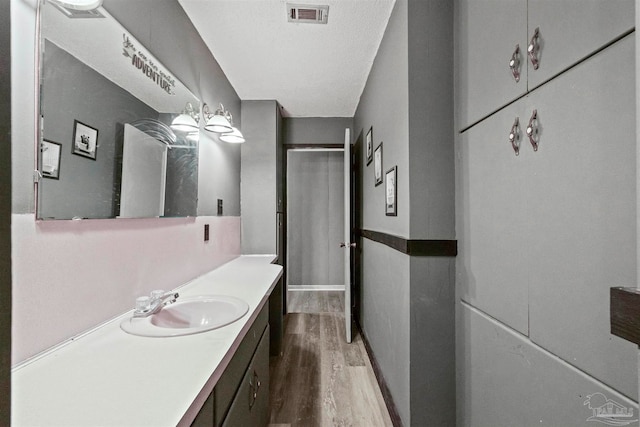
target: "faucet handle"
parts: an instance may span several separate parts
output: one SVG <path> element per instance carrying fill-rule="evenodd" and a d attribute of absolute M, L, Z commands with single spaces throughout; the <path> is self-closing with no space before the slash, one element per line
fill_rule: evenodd
<path fill-rule="evenodd" d="M 151 299 L 152 301 L 160 299 L 164 297 L 165 293 L 165 291 L 163 290 L 157 289 L 159 290 L 154 290 L 150 292 Z"/>
<path fill-rule="evenodd" d="M 149 310 L 151 305 L 151 298 L 147 296 L 143 296 L 136 298 L 136 302 L 135 309 L 138 312 L 144 312 Z"/>

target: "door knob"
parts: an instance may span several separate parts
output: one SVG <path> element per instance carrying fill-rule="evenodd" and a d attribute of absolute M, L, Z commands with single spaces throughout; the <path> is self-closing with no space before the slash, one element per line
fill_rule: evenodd
<path fill-rule="evenodd" d="M 356 247 L 356 243 L 351 243 L 341 242 L 340 245 L 341 248 L 347 247 L 354 248 Z"/>

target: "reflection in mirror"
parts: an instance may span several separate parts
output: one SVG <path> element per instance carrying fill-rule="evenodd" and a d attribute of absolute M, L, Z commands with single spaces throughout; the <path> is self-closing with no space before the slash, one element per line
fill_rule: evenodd
<path fill-rule="evenodd" d="M 200 101 L 112 17 L 101 7 L 94 13 L 78 18 L 69 17 L 44 0 L 41 5 L 41 72 L 40 109 L 41 119 L 38 167 L 39 172 L 37 216 L 42 219 L 173 217 L 195 216 L 197 212 L 198 145 L 199 133 L 197 123 Z M 193 124 L 195 128 L 171 127 L 172 122 L 179 116 Z"/>

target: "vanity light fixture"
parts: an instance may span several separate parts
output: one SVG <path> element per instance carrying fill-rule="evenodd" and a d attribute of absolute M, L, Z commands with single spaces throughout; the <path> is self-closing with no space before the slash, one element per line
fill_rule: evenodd
<path fill-rule="evenodd" d="M 205 124 L 204 129 L 210 132 L 219 133 L 228 133 L 233 131 L 231 114 L 225 110 L 221 103 L 213 114 L 210 111 L 209 106 L 205 103 L 203 106 L 203 116 L 205 120 Z"/>
<path fill-rule="evenodd" d="M 210 112 L 209 106 L 205 103 L 203 106 L 203 116 L 206 122 L 204 128 L 208 131 L 221 134 L 219 138 L 221 141 L 229 143 L 244 143 L 245 140 L 240 130 L 233 126 L 233 119 L 231 113 L 223 108 L 225 107 L 220 103 L 214 114 Z"/>
<path fill-rule="evenodd" d="M 198 111 L 196 111 L 191 103 L 187 101 L 185 108 L 182 113 L 173 119 L 171 126 L 171 128 L 178 131 L 187 132 L 199 131 L 199 116 Z"/>
<path fill-rule="evenodd" d="M 103 0 L 52 0 L 52 2 L 58 4 L 58 5 L 68 9 L 79 10 L 87 11 L 96 9 L 102 5 Z"/>
<path fill-rule="evenodd" d="M 246 142 L 242 134 L 236 127 L 232 127 L 232 132 L 223 134 L 220 136 L 220 140 L 221 140 L 228 143 L 242 143 Z"/>

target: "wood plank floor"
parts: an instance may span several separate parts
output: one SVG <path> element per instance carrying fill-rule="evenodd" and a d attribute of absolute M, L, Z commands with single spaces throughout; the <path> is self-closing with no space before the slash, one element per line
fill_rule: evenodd
<path fill-rule="evenodd" d="M 345 343 L 343 310 L 344 304 L 343 293 L 338 291 L 289 291 L 289 312 L 285 321 L 285 334 L 282 357 L 271 357 L 270 370 L 270 427 L 357 426 L 367 427 L 392 426 L 391 421 L 359 333 L 355 333 L 352 344 Z"/>
<path fill-rule="evenodd" d="M 288 312 L 291 313 L 343 313 L 344 309 L 344 293 L 341 291 L 288 291 L 287 296 Z"/>

